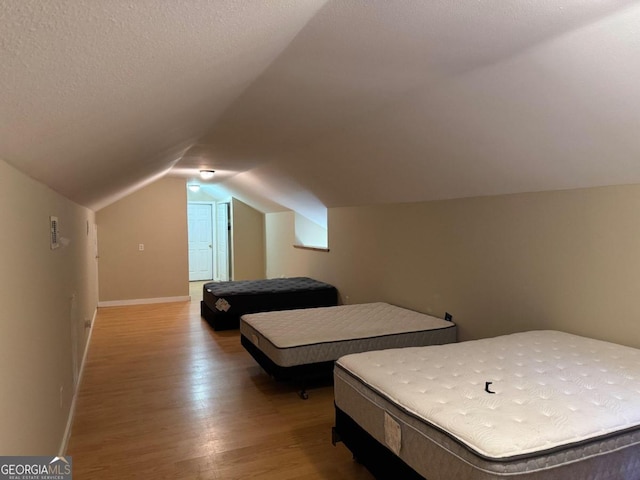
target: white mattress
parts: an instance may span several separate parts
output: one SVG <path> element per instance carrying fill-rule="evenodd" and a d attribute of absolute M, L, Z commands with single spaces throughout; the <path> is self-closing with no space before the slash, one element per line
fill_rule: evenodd
<path fill-rule="evenodd" d="M 336 364 L 336 376 L 351 377 L 399 407 L 403 411 L 452 437 L 483 458 L 501 460 L 527 456 L 614 435 L 619 432 L 629 432 L 640 428 L 640 350 L 554 331 L 534 331 L 481 340 L 446 345 L 368 352 L 341 357 Z M 336 388 L 336 405 L 349 411 L 339 396 L 340 388 Z M 494 394 L 485 391 L 486 382 L 491 382 L 488 389 Z"/>
<path fill-rule="evenodd" d="M 342 355 L 376 349 L 448 343 L 456 341 L 456 326 L 451 322 L 385 303 L 362 304 L 270 312 L 242 315 L 240 327 L 241 333 L 272 360 L 276 364 L 284 367 L 336 360 Z"/>

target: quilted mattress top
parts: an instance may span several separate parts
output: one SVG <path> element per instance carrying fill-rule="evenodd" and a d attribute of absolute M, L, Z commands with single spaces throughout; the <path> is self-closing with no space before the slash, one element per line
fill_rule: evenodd
<path fill-rule="evenodd" d="M 411 332 L 456 327 L 453 323 L 421 313 L 384 303 L 360 304 L 247 314 L 241 317 L 241 321 L 250 325 L 278 348 L 283 348 L 355 339 L 376 337 Z"/>
<path fill-rule="evenodd" d="M 225 296 L 249 294 L 266 294 L 315 290 L 330 289 L 336 288 L 331 285 L 320 281 L 305 277 L 292 277 L 290 278 L 279 278 L 256 280 L 248 280 L 206 283 L 203 287 L 208 291 L 219 297 Z"/>
<path fill-rule="evenodd" d="M 482 456 L 492 459 L 505 459 L 547 451 L 640 427 L 640 350 L 555 331 L 532 331 L 487 339 L 436 346 L 397 349 L 348 355 L 338 360 L 338 368 L 344 369 L 407 412 L 448 433 Z"/>

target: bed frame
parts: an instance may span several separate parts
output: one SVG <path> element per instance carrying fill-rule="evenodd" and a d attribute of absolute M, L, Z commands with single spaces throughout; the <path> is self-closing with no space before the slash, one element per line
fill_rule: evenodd
<path fill-rule="evenodd" d="M 335 447 L 341 441 L 352 453 L 355 461 L 363 465 L 379 480 L 394 480 L 398 479 L 407 480 L 424 480 L 424 478 L 398 457 L 374 438 L 355 422 L 351 417 L 335 406 L 335 425 L 332 429 L 332 443 Z"/>
<path fill-rule="evenodd" d="M 332 383 L 333 377 L 333 373 L 334 361 L 330 361 L 286 367 L 279 366 L 274 362 L 258 348 L 248 339 L 243 335 L 241 335 L 241 344 L 263 369 L 269 375 L 276 381 L 289 382 L 298 386 L 298 395 L 303 399 L 308 399 L 308 388 L 312 386 L 328 384 Z"/>
<path fill-rule="evenodd" d="M 361 427 L 347 414 L 335 406 L 335 425 L 332 429 L 332 443 L 335 447 L 339 443 L 343 443 L 351 452 L 355 461 L 366 467 L 377 480 L 431 480 L 423 477 Z M 597 459 L 591 459 L 582 466 L 581 473 L 567 472 L 565 467 L 560 467 L 560 472 L 543 472 L 539 475 L 528 475 L 525 479 L 546 480 L 565 480 L 569 479 L 590 480 L 640 480 L 640 471 L 627 469 L 624 465 L 628 465 L 640 456 L 640 446 L 637 445 L 615 453 L 621 466 L 619 471 L 611 471 L 605 474 L 597 473 Z M 482 478 L 500 479 L 504 478 L 517 480 L 518 476 L 504 476 L 496 477 L 488 475 Z"/>
<path fill-rule="evenodd" d="M 306 387 L 311 384 L 332 382 L 334 362 L 341 356 L 352 353 L 392 348 L 450 343 L 457 341 L 457 328 L 454 323 L 421 313 L 382 302 L 261 313 L 242 316 L 240 325 L 241 343 L 266 372 L 276 380 L 295 381 L 301 388 L 301 397 L 306 399 Z"/>

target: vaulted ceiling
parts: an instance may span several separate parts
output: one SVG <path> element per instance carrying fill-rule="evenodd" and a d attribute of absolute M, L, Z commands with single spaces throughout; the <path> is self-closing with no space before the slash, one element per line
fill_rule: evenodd
<path fill-rule="evenodd" d="M 201 167 L 217 171 L 211 183 L 266 212 L 292 208 L 314 220 L 318 209 L 324 207 L 415 201 L 640 182 L 640 4 L 636 1 L 604 0 L 541 0 L 534 2 L 495 0 L 208 0 L 4 0 L 0 12 L 0 158 L 80 204 L 96 210 L 166 174 L 192 178 Z"/>

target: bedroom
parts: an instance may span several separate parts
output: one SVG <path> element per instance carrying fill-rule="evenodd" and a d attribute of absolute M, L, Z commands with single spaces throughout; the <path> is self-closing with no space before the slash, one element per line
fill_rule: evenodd
<path fill-rule="evenodd" d="M 422 48 L 395 58 L 408 45 L 394 41 L 394 31 L 420 37 L 419 2 L 408 2 L 408 10 L 378 5 L 377 17 L 359 2 L 300 2 L 297 9 L 256 11 L 242 22 L 256 27 L 256 37 L 247 38 L 234 27 L 240 15 L 229 1 L 220 17 L 203 19 L 224 24 L 245 57 L 226 58 L 224 48 L 217 52 L 231 80 L 205 68 L 186 74 L 209 58 L 200 45 L 207 23 L 198 19 L 204 11 L 182 5 L 194 32 L 178 42 L 176 33 L 166 36 L 145 22 L 146 8 L 110 12 L 118 36 L 96 19 L 82 2 L 59 2 L 48 11 L 42 2 L 17 2 L 10 7 L 3 35 L 5 52 L 0 153 L 3 234 L 2 303 L 3 307 L 2 378 L 10 395 L 3 395 L 2 408 L 9 426 L 0 442 L 3 451 L 58 450 L 73 397 L 74 380 L 89 334 L 83 323 L 91 321 L 100 298 L 91 226 L 98 223 L 100 212 L 151 187 L 162 189 L 165 195 L 181 194 L 170 176 L 152 184 L 189 140 L 207 131 L 217 113 L 227 112 L 222 126 L 203 143 L 226 136 L 217 153 L 236 158 L 238 169 L 249 173 L 224 180 L 245 196 L 250 187 L 270 194 L 278 208 L 264 208 L 265 277 L 308 275 L 335 284 L 346 304 L 381 300 L 441 316 L 445 310 L 454 313 L 462 340 L 536 328 L 555 328 L 640 348 L 639 306 L 635 300 L 640 282 L 637 211 L 640 206 L 638 90 L 628 82 L 638 67 L 634 27 L 638 8 L 623 2 L 563 2 L 564 13 L 549 5 L 541 12 L 516 11 L 519 33 L 470 31 L 484 41 L 469 51 L 457 44 L 434 52 L 437 77 L 421 62 Z M 329 253 L 293 249 L 294 212 L 287 205 L 303 181 L 328 208 Z M 331 73 L 341 64 L 346 78 L 320 78 L 321 88 L 305 76 L 305 88 L 289 98 L 289 83 L 279 83 L 285 73 L 297 75 L 310 47 L 319 65 Z M 140 59 L 126 52 L 141 37 L 125 35 L 136 22 L 149 36 L 145 52 L 152 59 L 159 50 L 151 43 L 165 41 L 162 61 L 135 67 Z M 324 132 L 303 162 L 297 162 L 298 143 L 288 144 L 290 158 L 276 159 L 277 148 L 294 126 L 298 140 L 311 144 L 316 130 Z M 47 236 L 50 215 L 58 215 L 67 246 L 51 252 Z M 206 111 L 181 111 L 185 86 L 206 97 Z M 382 17 L 386 31 L 372 47 L 380 56 L 355 55 Z M 433 16 L 458 34 L 473 18 L 454 23 L 446 9 Z M 241 142 L 246 136 L 252 138 L 252 147 L 268 153 L 260 165 Z M 178 85 L 183 93 L 157 109 L 154 101 Z M 157 272 L 141 270 L 138 286 L 158 282 Z M 187 120 L 173 131 L 167 117 L 179 123 L 181 113 L 201 122 L 193 129 Z M 168 267 L 165 278 L 184 276 L 185 261 Z M 186 296 L 186 282 L 154 296 Z M 424 93 L 441 86 L 442 77 L 454 82 L 434 98 Z M 93 56 L 93 29 L 106 49 Z M 221 86 L 217 98 L 207 97 L 207 81 Z M 345 38 L 345 24 L 333 27 L 330 18 L 358 26 Z M 267 111 L 273 108 L 284 119 L 269 126 Z M 260 81 L 238 98 L 235 84 L 247 88 L 258 76 Z M 314 44 L 314 34 L 327 40 L 336 31 L 335 43 Z M 154 205 L 143 205 L 140 215 L 155 216 Z M 440 155 L 449 162 L 430 162 L 428 172 L 419 166 Z M 171 225 L 173 215 L 164 210 L 158 220 Z M 253 53 L 256 39 L 273 38 Z M 344 58 L 324 57 L 343 47 Z M 41 285 L 37 304 L 32 300 L 34 285 Z M 397 77 L 394 59 L 408 75 Z M 307 120 L 301 125 L 291 125 L 298 114 Z M 24 32 L 32 25 L 38 33 L 29 38 Z M 211 165 L 221 172 L 232 169 L 227 165 Z M 130 299 L 150 296 L 131 291 Z M 57 42 L 67 48 L 46 50 Z M 126 108 L 135 98 L 139 108 Z M 151 183 L 134 192 L 146 178 Z M 258 195 L 256 208 L 267 201 Z M 168 5 L 164 14 L 178 14 Z M 337 116 L 342 123 L 329 129 Z M 173 81 L 156 81 L 162 74 Z M 183 63 L 167 61 L 178 55 Z"/>

